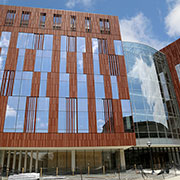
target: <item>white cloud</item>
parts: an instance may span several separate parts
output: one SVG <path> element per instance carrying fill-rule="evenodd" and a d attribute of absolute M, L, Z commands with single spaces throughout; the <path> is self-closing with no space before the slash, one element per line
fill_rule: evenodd
<path fill-rule="evenodd" d="M 94 0 L 68 0 L 66 4 L 66 8 L 67 7 L 71 9 L 75 7 L 77 5 L 83 5 L 85 7 L 91 7 L 93 3 Z"/>
<path fill-rule="evenodd" d="M 151 112 L 153 116 L 154 121 L 164 124 L 167 128 L 167 124 L 164 107 L 161 97 L 162 97 L 161 94 L 158 81 L 156 72 L 155 67 L 153 63 L 151 63 L 151 65 L 146 64 L 147 58 L 146 61 L 141 57 L 140 58 L 136 58 L 136 61 L 132 69 L 128 74 L 128 76 L 130 76 L 135 79 L 138 79 L 141 84 L 142 95 L 145 99 L 143 100 L 148 104 L 148 108 Z M 147 63 L 153 62 L 153 58 L 150 54 L 149 56 L 147 56 L 149 62 Z"/>
<path fill-rule="evenodd" d="M 16 117 L 16 112 L 17 114 L 16 110 L 15 110 L 11 107 L 8 105 L 7 104 L 6 117 L 11 116 L 12 117 Z"/>
<path fill-rule="evenodd" d="M 143 43 L 153 47 L 154 48 L 158 49 L 158 50 L 162 48 L 168 44 L 167 42 L 162 42 L 157 39 L 154 35 L 152 31 L 152 27 L 151 22 L 143 13 L 140 13 L 135 16 L 130 18 L 128 18 L 120 19 L 120 28 L 122 36 L 122 40 L 125 41 L 129 41 Z"/>
<path fill-rule="evenodd" d="M 167 31 L 167 34 L 171 37 L 179 36 L 180 34 L 180 0 L 167 0 L 168 5 L 169 9 L 167 16 L 165 18 L 165 23 Z"/>

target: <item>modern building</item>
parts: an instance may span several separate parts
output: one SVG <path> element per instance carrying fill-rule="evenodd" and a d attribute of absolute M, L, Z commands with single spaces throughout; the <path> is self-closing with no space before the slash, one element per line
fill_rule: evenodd
<path fill-rule="evenodd" d="M 180 118 L 180 114 L 175 91 L 178 91 L 174 85 L 165 54 L 150 47 L 142 44 L 129 42 L 123 42 L 123 46 L 126 65 L 127 74 L 129 89 L 133 115 L 134 125 L 136 136 L 136 146 L 129 148 L 126 152 L 126 162 L 127 168 L 132 168 L 134 164 L 140 164 L 144 167 L 149 167 L 151 164 L 151 158 L 148 158 L 150 154 L 149 149 L 147 142 L 151 141 L 151 148 L 152 160 L 155 168 L 164 168 L 168 164 L 173 162 L 180 165 Z"/>
<path fill-rule="evenodd" d="M 1 52 L 0 67 L 1 71 L 0 82 L 1 86 L 0 97 L 0 147 L 1 167 L 11 172 L 21 172 L 23 167 L 23 172 L 39 172 L 41 167 L 45 171 L 54 171 L 58 168 L 59 173 L 85 171 L 86 173 L 89 165 L 92 173 L 104 170 L 109 171 L 119 168 L 125 171 L 125 161 L 124 150 L 136 144 L 135 133 L 134 133 L 130 100 L 125 63 L 122 48 L 118 17 L 68 11 L 9 6 L 0 6 L 1 10 L 0 26 L 1 30 L 1 43 L 0 41 Z"/>
<path fill-rule="evenodd" d="M 1 6 L 0 31 L 0 151 L 0 166 L 6 172 L 40 172 L 41 167 L 45 173 L 77 173 L 81 172 L 101 173 L 105 171 L 123 170 L 131 168 L 136 164 L 145 167 L 161 168 L 168 163 L 180 163 L 180 133 L 179 129 L 180 115 L 177 97 L 179 92 L 175 83 L 164 54 L 146 45 L 129 42 L 122 42 L 120 32 L 118 17 L 114 16 L 58 10 L 8 6 Z M 152 161 L 148 156 L 151 155 Z"/>

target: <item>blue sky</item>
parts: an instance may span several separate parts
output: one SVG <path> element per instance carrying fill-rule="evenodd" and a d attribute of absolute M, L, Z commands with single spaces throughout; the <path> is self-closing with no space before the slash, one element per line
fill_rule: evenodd
<path fill-rule="evenodd" d="M 107 14 L 114 15 L 119 17 L 120 24 L 122 37 L 123 40 L 139 42 L 144 43 L 159 49 L 174 41 L 180 37 L 180 0 L 0 0 L 0 4 L 23 6 L 43 8 L 61 9 L 68 10 L 81 11 L 94 13 Z"/>

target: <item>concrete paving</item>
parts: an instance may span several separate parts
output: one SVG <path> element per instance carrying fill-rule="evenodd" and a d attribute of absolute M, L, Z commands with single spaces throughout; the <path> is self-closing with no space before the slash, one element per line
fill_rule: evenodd
<path fill-rule="evenodd" d="M 139 171 L 130 170 L 123 173 L 117 174 L 108 174 L 102 175 L 104 174 L 92 175 L 87 175 L 85 174 L 81 176 L 82 175 L 68 176 L 48 176 L 40 177 L 40 180 L 58 180 L 62 179 L 67 180 L 165 180 L 180 180 L 180 171 L 178 171 L 170 170 L 170 174 L 156 175 L 160 172 L 158 170 L 153 174 L 152 175 L 150 170 L 144 170 L 144 171 L 146 174 L 147 175 L 143 177 Z M 25 176 L 25 174 L 22 176 L 24 180 L 37 180 L 37 178 L 32 178 L 30 174 L 27 173 Z M 20 180 L 21 178 L 16 175 L 15 177 L 11 176 L 8 178 L 2 178 L 2 180 Z M 37 177 L 38 177 L 39 174 L 37 174 Z"/>

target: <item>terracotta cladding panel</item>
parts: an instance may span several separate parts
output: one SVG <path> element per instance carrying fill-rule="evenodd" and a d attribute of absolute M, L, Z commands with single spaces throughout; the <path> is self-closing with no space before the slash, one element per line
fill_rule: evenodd
<path fill-rule="evenodd" d="M 6 61 L 5 70 L 16 70 L 17 61 L 18 57 L 18 54 L 19 50 L 14 48 L 9 48 L 8 51 L 8 53 Z"/>
<path fill-rule="evenodd" d="M 58 97 L 59 95 L 59 73 L 56 73 L 48 72 L 47 81 L 47 97 Z"/>
<path fill-rule="evenodd" d="M 87 91 L 88 95 L 88 98 L 95 98 L 95 89 L 94 80 L 94 76 L 92 75 L 87 75 L 87 89 L 88 93 Z"/>
<path fill-rule="evenodd" d="M 93 74 L 93 57 L 91 53 L 83 53 L 83 70 L 84 74 Z"/>
<path fill-rule="evenodd" d="M 66 72 L 69 73 L 77 73 L 77 57 L 75 52 L 67 52 L 67 63 Z"/>
<path fill-rule="evenodd" d="M 0 116 L 0 132 L 3 132 L 4 124 L 5 117 L 7 104 L 8 97 L 6 96 L 0 96 L 0 113 L 1 111 Z"/>
<path fill-rule="evenodd" d="M 77 74 L 70 74 L 69 77 L 69 86 L 70 84 L 69 92 L 69 96 L 72 98 L 77 98 Z"/>
<path fill-rule="evenodd" d="M 31 96 L 34 97 L 38 97 L 39 95 L 40 82 L 41 74 L 40 72 L 34 72 L 33 75 L 32 81 Z"/>
<path fill-rule="evenodd" d="M 24 65 L 23 70 L 26 71 L 34 71 L 35 60 L 36 54 L 36 50 L 28 49 L 27 48 L 25 52 Z"/>
<path fill-rule="evenodd" d="M 58 129 L 58 110 L 59 98 L 50 98 L 49 111 L 49 121 L 48 132 L 51 133 L 57 133 Z"/>
<path fill-rule="evenodd" d="M 104 76 L 104 85 L 105 93 L 105 97 L 109 99 L 110 98 L 112 98 L 112 94 L 111 81 L 110 76 Z"/>
<path fill-rule="evenodd" d="M 123 133 L 123 124 L 120 100 L 113 100 L 113 106 L 115 126 L 115 133 L 109 134 L 97 134 L 96 113 L 95 91 L 94 82 L 93 68 L 92 45 L 91 38 L 103 38 L 108 40 L 108 48 L 109 54 L 114 54 L 114 49 L 113 40 L 121 39 L 119 32 L 119 26 L 118 17 L 86 13 L 82 13 L 70 11 L 53 10 L 22 7 L 2 6 L 4 11 L 11 9 L 16 9 L 17 15 L 13 27 L 5 26 L 0 27 L 2 31 L 8 31 L 12 32 L 12 36 L 6 64 L 8 70 L 15 70 L 17 62 L 18 49 L 16 49 L 17 38 L 18 32 L 35 33 L 54 34 L 51 72 L 48 73 L 47 80 L 47 89 L 46 96 L 50 97 L 49 112 L 49 120 L 48 133 L 44 134 L 42 133 L 0 133 L 0 146 L 9 147 L 69 147 L 92 146 L 112 146 L 135 145 L 135 134 Z M 57 133 L 58 129 L 59 80 L 60 50 L 60 35 L 84 37 L 86 38 L 86 53 L 83 53 L 83 70 L 84 74 L 87 74 L 88 104 L 89 130 L 89 134 L 63 134 Z M 77 61 L 75 52 L 67 52 L 67 65 L 66 69 L 70 79 L 69 84 L 70 86 L 69 90 L 70 97 L 77 98 Z M 102 54 L 100 57 L 100 66 L 101 74 L 104 75 L 105 83 L 105 92 L 106 98 L 112 98 L 112 93 L 109 72 L 108 56 Z M 121 76 L 118 76 L 119 80 L 118 79 L 119 97 L 121 99 L 128 99 L 129 95 L 127 81 L 125 65 L 123 57 L 119 57 L 121 62 L 120 69 Z M 36 51 L 34 50 L 26 50 L 24 66 L 24 71 L 33 71 Z M 31 96 L 39 96 L 40 72 L 33 72 L 33 82 L 31 92 Z M 111 32 L 110 35 L 100 33 L 99 18 L 109 19 Z M 19 27 L 21 18 L 22 11 L 30 11 L 31 13 L 28 28 Z M 61 30 L 53 30 L 53 14 L 62 14 L 62 19 Z M 85 17 L 90 17 L 91 21 L 92 33 L 85 33 Z M 41 12 L 46 14 L 45 28 L 39 28 L 39 18 Z M 71 31 L 70 26 L 70 16 L 72 15 L 76 16 L 76 31 Z M 7 102 L 7 97 L 0 97 L 0 107 L 5 109 Z M 3 110 L 4 114 L 0 113 L 1 122 L 0 120 L 0 130 L 2 132 L 4 124 L 5 110 Z M 0 23 L 5 22 L 6 13 L 4 13 L 0 18 Z M 2 101 L 6 101 L 2 105 Z"/>
<path fill-rule="evenodd" d="M 51 72 L 54 72 L 59 73 L 60 61 L 60 51 L 53 51 L 52 54 L 52 59 Z"/>
<path fill-rule="evenodd" d="M 180 39 L 178 39 L 178 40 L 169 45 L 161 50 L 166 56 L 169 68 L 170 68 L 171 75 L 173 83 L 175 90 L 176 95 L 179 106 L 180 109 L 180 93 L 179 88 L 180 90 L 180 84 L 177 73 L 175 67 L 178 64 L 180 64 Z"/>

